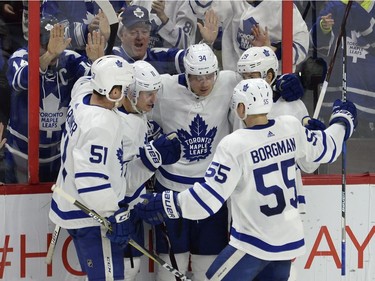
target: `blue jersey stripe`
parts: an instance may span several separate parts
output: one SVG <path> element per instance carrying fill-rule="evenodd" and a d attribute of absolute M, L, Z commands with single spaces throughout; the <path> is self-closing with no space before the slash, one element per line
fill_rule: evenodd
<path fill-rule="evenodd" d="M 57 204 L 52 198 L 51 207 L 51 208 L 61 219 L 65 220 L 82 219 L 91 217 L 89 216 L 85 213 L 83 211 L 79 210 L 65 211 L 67 212 L 62 211 L 58 208 Z"/>
<path fill-rule="evenodd" d="M 159 167 L 159 170 L 163 176 L 164 177 L 169 180 L 175 182 L 183 184 L 187 184 L 192 185 L 196 182 L 204 182 L 204 178 L 198 177 L 200 178 L 191 177 L 187 177 L 171 174 L 161 167 Z"/>
<path fill-rule="evenodd" d="M 204 209 L 211 215 L 215 214 L 214 213 L 210 207 L 206 204 L 204 202 L 198 195 L 194 190 L 193 188 L 189 188 L 190 193 L 191 193 L 194 198 L 203 208 Z"/>
<path fill-rule="evenodd" d="M 103 178 L 107 180 L 110 178 L 106 175 L 101 173 L 89 172 L 80 172 L 82 173 L 77 173 L 75 174 L 75 178 L 92 177 Z"/>
<path fill-rule="evenodd" d="M 304 239 L 292 242 L 282 245 L 272 245 L 265 242 L 260 239 L 253 236 L 238 232 L 232 227 L 230 232 L 231 236 L 243 242 L 247 243 L 264 251 L 272 253 L 276 253 L 281 252 L 295 250 L 300 248 L 304 246 L 305 244 Z"/>
<path fill-rule="evenodd" d="M 109 183 L 105 184 L 96 186 L 89 187 L 87 188 L 80 188 L 78 191 L 79 194 L 91 192 L 93 192 L 105 189 L 111 188 L 111 184 Z"/>
<path fill-rule="evenodd" d="M 209 192 L 216 198 L 222 203 L 220 204 L 224 204 L 225 200 L 225 199 L 211 187 L 205 182 L 204 182 L 200 184 L 202 185 L 201 186 L 207 190 Z"/>

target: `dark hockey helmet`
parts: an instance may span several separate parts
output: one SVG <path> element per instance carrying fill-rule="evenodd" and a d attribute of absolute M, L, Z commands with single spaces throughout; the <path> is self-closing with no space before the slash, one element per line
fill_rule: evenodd
<path fill-rule="evenodd" d="M 50 31 L 53 27 L 55 23 L 56 24 L 59 22 L 58 19 L 51 15 L 45 15 L 41 18 L 40 27 L 40 44 L 43 46 L 49 45 L 48 44 L 50 36 Z"/>

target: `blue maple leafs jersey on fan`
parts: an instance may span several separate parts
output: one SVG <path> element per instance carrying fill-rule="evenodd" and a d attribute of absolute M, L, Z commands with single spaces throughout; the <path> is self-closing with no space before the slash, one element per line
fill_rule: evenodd
<path fill-rule="evenodd" d="M 335 124 L 324 131 L 311 132 L 303 127 L 298 119 L 292 116 L 279 116 L 265 125 L 260 125 L 245 129 L 239 129 L 227 136 L 219 143 L 212 161 L 205 174 L 205 183 L 196 183 L 192 187 L 178 195 L 178 201 L 180 205 L 183 218 L 194 220 L 206 218 L 217 211 L 230 196 L 232 221 L 230 244 L 236 248 L 244 251 L 249 254 L 264 260 L 288 260 L 303 254 L 305 250 L 303 227 L 297 206 L 295 180 L 295 160 L 304 157 L 309 161 L 316 161 L 328 163 L 334 161 L 339 155 L 345 130 L 343 125 Z"/>
<path fill-rule="evenodd" d="M 155 174 L 158 181 L 164 186 L 171 190 L 180 191 L 184 190 L 196 181 L 202 181 L 205 170 L 211 161 L 212 157 L 217 145 L 221 139 L 232 131 L 230 112 L 230 102 L 234 87 L 238 82 L 238 76 L 233 71 L 220 71 L 212 91 L 206 98 L 198 98 L 187 88 L 185 74 L 171 76 L 169 75 L 162 75 L 162 80 L 163 88 L 159 91 L 157 101 L 150 117 L 158 123 L 163 129 L 164 133 L 176 132 L 181 142 L 182 148 L 182 153 L 181 158 L 176 164 L 161 166 Z"/>
<path fill-rule="evenodd" d="M 90 67 L 86 58 L 73 51 L 65 50 L 59 57 L 56 65 L 48 68 L 44 73 L 40 71 L 39 75 L 40 83 L 40 112 L 39 116 L 40 142 L 39 150 L 41 163 L 48 163 L 60 157 L 60 141 L 64 127 L 67 109 L 69 103 L 71 98 L 71 89 L 78 78 L 89 73 Z M 11 101 L 12 107 L 9 124 L 9 131 L 7 147 L 10 151 L 27 160 L 28 148 L 28 91 L 29 87 L 28 48 L 22 48 L 15 51 L 8 61 L 9 67 L 7 73 L 7 78 L 12 90 Z"/>

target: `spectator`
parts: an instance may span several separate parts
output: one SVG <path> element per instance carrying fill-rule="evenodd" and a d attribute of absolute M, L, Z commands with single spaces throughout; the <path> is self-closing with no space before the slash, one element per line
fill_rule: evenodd
<path fill-rule="evenodd" d="M 176 1 L 154 0 L 134 0 L 131 4 L 145 7 L 150 13 L 151 30 L 149 47 L 164 47 L 169 48 L 174 47 L 183 49 L 190 45 L 195 43 L 197 24 L 197 19 L 189 5 L 189 1 Z"/>
<path fill-rule="evenodd" d="M 11 54 L 18 49 L 25 46 L 27 43 L 23 37 L 22 26 L 22 20 L 23 6 L 22 1 L 1 1 L 0 4 L 1 17 L 4 21 L 6 25 L 8 31 L 8 35 L 10 40 L 10 49 L 8 50 Z"/>
<path fill-rule="evenodd" d="M 365 138 L 371 138 L 375 137 L 375 109 L 375 99 L 373 93 L 375 90 L 375 82 L 372 75 L 372 70 L 375 63 L 375 32 L 373 25 L 375 13 L 375 9 L 374 5 L 369 5 L 369 1 L 354 1 L 348 16 L 346 23 L 346 40 L 347 44 L 346 69 L 347 96 L 354 102 L 358 109 L 358 116 L 359 124 L 356 130 L 356 135 Z M 327 62 L 333 54 L 337 40 L 341 40 L 338 36 L 346 5 L 343 1 L 327 1 L 324 7 L 320 12 L 316 22 L 311 31 L 313 37 L 320 41 L 313 42 L 315 46 Z M 321 118 L 326 121 L 329 117 L 329 109 L 335 99 L 341 98 L 342 92 L 342 49 L 339 48 L 336 58 L 323 104 L 321 110 Z"/>
<path fill-rule="evenodd" d="M 282 51 L 281 47 L 282 27 L 282 1 L 262 1 L 243 0 L 239 1 L 212 1 L 212 7 L 218 15 L 219 19 L 222 24 L 222 57 L 223 69 L 236 71 L 236 63 L 243 52 L 252 46 L 268 46 L 273 48 L 280 62 Z M 307 27 L 297 7 L 294 4 L 293 9 L 293 65 L 296 66 L 304 60 L 308 52 L 309 38 Z M 211 6 L 206 3 L 205 7 Z"/>
<path fill-rule="evenodd" d="M 121 46 L 115 47 L 113 50 L 113 54 L 121 56 L 130 63 L 139 60 L 144 60 L 148 62 L 161 74 L 177 74 L 184 71 L 183 60 L 184 54 L 184 50 L 176 48 L 149 48 L 151 24 L 149 18 L 149 13 L 147 9 L 141 6 L 131 5 L 120 15 L 121 19 L 118 35 L 121 40 Z M 211 13 L 207 13 L 206 17 L 205 26 L 201 28 L 203 32 L 201 31 L 203 37 L 207 41 L 214 40 L 210 38 L 215 34 L 215 25 L 216 17 Z"/>
<path fill-rule="evenodd" d="M 68 105 L 71 98 L 70 91 L 78 77 L 89 74 L 90 68 L 88 60 L 74 51 L 66 50 L 71 38 L 64 40 L 64 27 L 58 23 L 56 18 L 49 16 L 41 19 L 40 56 L 40 114 L 39 118 L 40 134 L 39 154 L 40 172 L 39 176 L 41 181 L 55 181 L 60 165 L 60 141 L 64 128 L 64 123 Z M 28 48 L 19 48 L 8 61 L 9 67 L 7 74 L 8 81 L 12 89 L 11 100 L 11 113 L 8 129 L 8 134 L 5 153 L 6 170 L 5 183 L 28 182 L 28 176 L 27 162 L 28 156 L 28 90 L 29 86 L 28 75 Z M 100 41 L 100 36 L 96 33 L 87 48 L 89 57 L 93 60 L 104 53 L 97 53 L 98 47 L 104 48 L 104 43 Z"/>
<path fill-rule="evenodd" d="M 72 38 L 69 48 L 73 49 L 80 53 L 85 51 L 85 47 L 87 43 L 88 34 L 98 30 L 104 35 L 106 41 L 109 39 L 110 31 L 107 18 L 100 9 L 96 1 L 70 1 L 48 0 L 43 2 L 41 9 L 42 11 L 42 15 L 52 15 L 56 17 L 62 25 L 66 26 L 66 38 Z M 126 5 L 124 1 L 110 1 L 115 11 L 119 11 Z"/>

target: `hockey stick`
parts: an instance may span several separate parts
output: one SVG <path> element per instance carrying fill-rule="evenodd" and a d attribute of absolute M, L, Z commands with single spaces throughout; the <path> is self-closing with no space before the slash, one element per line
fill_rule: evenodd
<path fill-rule="evenodd" d="M 105 217 L 103 217 L 93 210 L 90 209 L 67 193 L 60 188 L 55 185 L 53 185 L 51 189 L 55 192 L 74 205 L 91 217 L 110 231 L 112 230 L 110 223 Z M 180 280 L 191 281 L 186 275 L 174 268 L 159 257 L 155 254 L 144 248 L 136 242 L 130 238 L 129 244 L 142 253 L 163 267 L 176 277 L 180 278 Z"/>
<path fill-rule="evenodd" d="M 51 264 L 57 240 L 58 239 L 61 228 L 60 226 L 56 225 L 53 233 L 52 236 L 48 250 L 45 261 L 47 264 Z"/>
<path fill-rule="evenodd" d="M 112 5 L 108 0 L 95 0 L 95 1 L 106 16 L 110 25 L 110 36 L 107 43 L 107 46 L 105 50 L 105 55 L 107 55 L 111 54 L 114 44 L 116 39 L 119 22 L 118 18 Z"/>
<path fill-rule="evenodd" d="M 160 226 L 164 236 L 164 238 L 168 248 L 169 256 L 172 266 L 178 270 L 178 266 L 177 261 L 174 254 L 169 237 L 168 231 L 165 222 L 163 222 Z M 181 281 L 181 279 L 175 275 L 176 281 Z"/>
<path fill-rule="evenodd" d="M 347 18 L 349 14 L 350 9 L 352 5 L 352 1 L 349 1 L 346 7 L 344 15 L 342 21 L 339 34 L 337 38 L 337 39 L 333 55 L 330 60 L 329 65 L 326 76 L 321 89 L 316 107 L 314 113 L 313 118 L 317 119 L 319 115 L 320 111 L 327 89 L 330 78 L 336 58 L 337 53 L 340 46 L 341 39 L 343 35 L 343 31 L 346 25 Z"/>
<path fill-rule="evenodd" d="M 346 142 L 344 139 L 342 150 L 342 175 L 341 198 L 341 259 L 342 263 L 341 268 L 341 275 L 344 276 L 346 275 Z M 345 26 L 342 26 L 342 53 L 343 51 L 342 60 L 343 75 L 342 88 L 342 101 L 346 102 L 347 96 L 347 57 L 346 59 L 347 53 L 346 30 Z M 352 1 L 349 1 L 348 5 L 352 3 Z"/>

